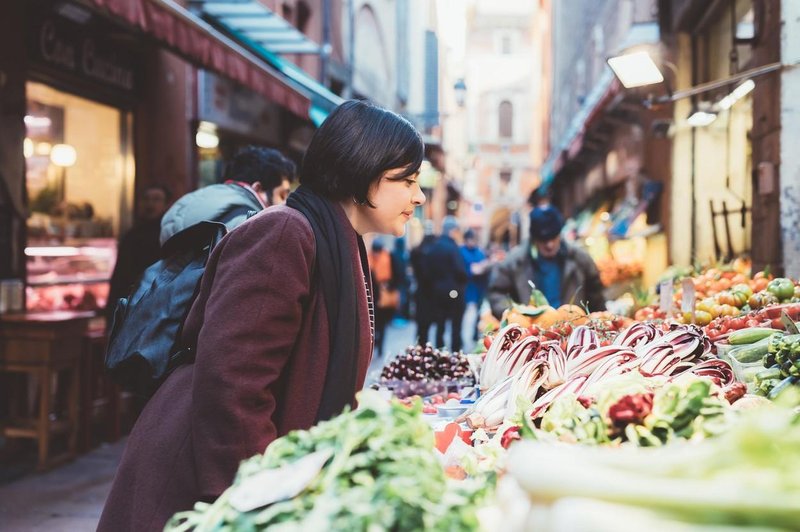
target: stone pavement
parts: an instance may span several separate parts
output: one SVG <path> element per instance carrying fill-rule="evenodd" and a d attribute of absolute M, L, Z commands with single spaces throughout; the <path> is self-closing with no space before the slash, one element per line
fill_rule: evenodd
<path fill-rule="evenodd" d="M 112 444 L 104 445 L 80 457 L 74 461 L 44 473 L 32 473 L 20 479 L 0 486 L 0 530 L 11 532 L 90 532 L 95 530 L 117 466 L 121 457 L 125 439 Z"/>

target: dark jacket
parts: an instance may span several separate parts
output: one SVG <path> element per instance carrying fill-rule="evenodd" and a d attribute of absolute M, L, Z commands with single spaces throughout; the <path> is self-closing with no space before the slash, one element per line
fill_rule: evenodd
<path fill-rule="evenodd" d="M 222 239 L 211 255 L 201 285 L 200 293 L 186 320 L 184 337 L 188 341 L 197 336 L 196 361 L 175 369 L 145 407 L 130 436 L 97 530 L 104 531 L 159 531 L 175 512 L 190 509 L 198 500 L 212 501 L 231 484 L 240 461 L 264 451 L 269 443 L 292 430 L 312 427 L 319 407 L 329 358 L 329 328 L 323 292 L 312 290 L 311 270 L 315 255 L 315 238 L 308 220 L 295 209 L 275 205 L 252 218 Z M 361 318 L 358 360 L 358 389 L 363 385 L 372 351 L 366 288 L 356 294 Z M 350 242 L 356 287 L 365 287 L 354 231 Z M 343 210 L 339 213 L 348 224 Z"/>
<path fill-rule="evenodd" d="M 431 295 L 436 306 L 449 306 L 453 303 L 463 304 L 467 279 L 466 267 L 458 245 L 450 236 L 442 235 L 432 244 L 425 260 L 425 265 L 430 281 Z"/>
<path fill-rule="evenodd" d="M 503 261 L 494 267 L 490 276 L 488 291 L 488 298 L 493 315 L 499 319 L 505 309 L 516 303 L 528 304 L 532 290 L 528 282 L 534 279 L 534 264 L 529 243 L 525 242 L 511 250 Z M 587 304 L 591 311 L 605 310 L 605 298 L 603 294 L 603 287 L 596 265 L 587 252 L 571 244 L 563 243 L 565 253 L 561 284 L 561 303 Z"/>
<path fill-rule="evenodd" d="M 416 317 L 418 321 L 434 321 L 434 315 L 431 305 L 431 282 L 429 274 L 425 265 L 426 260 L 431 247 L 436 240 L 436 235 L 425 235 L 419 245 L 410 251 L 410 262 L 416 283 L 415 301 L 416 305 Z"/>
<path fill-rule="evenodd" d="M 159 237 L 162 217 L 158 219 L 145 221 L 135 225 L 123 235 L 119 242 L 116 261 L 110 281 L 109 294 L 106 306 L 106 313 L 109 323 L 119 299 L 128 295 L 147 267 L 160 260 L 160 248 Z"/>

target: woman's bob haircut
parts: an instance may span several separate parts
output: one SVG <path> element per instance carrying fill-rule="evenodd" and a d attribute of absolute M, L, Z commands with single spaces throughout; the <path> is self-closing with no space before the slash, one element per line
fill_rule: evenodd
<path fill-rule="evenodd" d="M 350 100 L 337 107 L 327 118 L 313 136 L 302 163 L 299 182 L 324 197 L 339 201 L 352 199 L 359 204 L 372 206 L 368 198 L 370 187 L 377 182 L 387 170 L 403 168 L 403 173 L 392 177 L 393 181 L 404 179 L 418 172 L 424 155 L 424 146 L 421 136 L 407 120 L 390 111 L 362 101 Z"/>

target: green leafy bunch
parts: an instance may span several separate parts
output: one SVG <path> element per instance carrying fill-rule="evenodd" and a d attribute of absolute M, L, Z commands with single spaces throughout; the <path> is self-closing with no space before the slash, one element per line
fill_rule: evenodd
<path fill-rule="evenodd" d="M 397 402 L 388 402 L 371 390 L 359 394 L 359 408 L 303 431 L 294 431 L 274 441 L 264 453 L 242 462 L 233 485 L 212 505 L 198 503 L 193 511 L 175 515 L 166 530 L 223 531 L 253 531 L 267 529 L 281 531 L 332 530 L 365 531 L 398 530 L 423 530 L 442 531 L 471 530 L 477 528 L 476 505 L 486 495 L 486 485 L 476 479 L 458 483 L 448 480 L 434 450 L 434 439 L 430 428 L 421 416 L 421 401 L 409 408 Z M 239 512 L 229 504 L 230 492 L 250 476 L 265 470 L 284 466 L 317 451 L 330 451 L 332 456 L 312 483 L 296 497 L 247 512 Z"/>

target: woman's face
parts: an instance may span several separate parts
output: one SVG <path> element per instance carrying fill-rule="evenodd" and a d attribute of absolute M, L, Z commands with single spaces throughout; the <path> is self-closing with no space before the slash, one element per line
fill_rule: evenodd
<path fill-rule="evenodd" d="M 360 217 L 365 223 L 366 231 L 401 236 L 405 233 L 405 226 L 412 216 L 416 207 L 425 203 L 426 199 L 418 183 L 418 173 L 401 178 L 397 178 L 404 173 L 404 168 L 397 168 L 385 172 L 378 181 L 370 190 L 368 197 L 374 208 L 367 205 L 358 206 Z"/>

